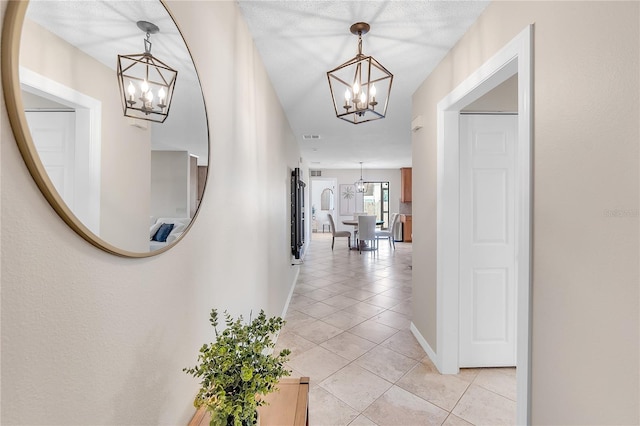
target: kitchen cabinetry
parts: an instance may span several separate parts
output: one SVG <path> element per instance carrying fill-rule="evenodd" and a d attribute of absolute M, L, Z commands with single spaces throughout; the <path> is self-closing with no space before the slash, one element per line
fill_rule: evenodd
<path fill-rule="evenodd" d="M 400 201 L 404 203 L 412 201 L 412 168 L 401 168 L 401 196 Z"/>
<path fill-rule="evenodd" d="M 403 227 L 403 241 L 406 242 L 412 242 L 412 216 L 410 215 L 404 215 L 404 214 L 399 216 Z"/>

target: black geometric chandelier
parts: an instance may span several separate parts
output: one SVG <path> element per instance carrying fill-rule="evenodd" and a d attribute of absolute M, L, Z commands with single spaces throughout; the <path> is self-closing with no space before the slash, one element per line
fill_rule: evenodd
<path fill-rule="evenodd" d="M 362 35 L 366 34 L 370 28 L 369 24 L 362 22 L 353 24 L 350 28 L 351 33 L 358 36 L 358 55 L 327 73 L 334 109 L 337 117 L 354 124 L 385 118 L 393 78 L 392 74 L 373 57 L 362 54 Z"/>
<path fill-rule="evenodd" d="M 125 116 L 149 121 L 164 122 L 168 116 L 177 75 L 177 71 L 168 66 L 163 62 L 152 56 L 151 51 L 152 44 L 149 40 L 151 34 L 156 34 L 160 30 L 155 24 L 145 21 L 138 21 L 137 26 L 147 35 L 144 41 L 145 52 L 141 54 L 123 55 L 118 55 L 117 73 L 121 99 Z"/>

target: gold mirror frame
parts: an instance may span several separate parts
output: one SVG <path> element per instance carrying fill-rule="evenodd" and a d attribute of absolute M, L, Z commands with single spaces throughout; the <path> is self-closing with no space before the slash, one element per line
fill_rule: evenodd
<path fill-rule="evenodd" d="M 109 243 L 93 233 L 77 218 L 58 193 L 48 175 L 41 161 L 30 131 L 24 111 L 19 76 L 19 59 L 22 29 L 29 4 L 28 0 L 8 1 L 3 24 L 1 46 L 1 65 L 2 83 L 6 107 L 9 119 L 19 150 L 32 177 L 40 190 L 50 205 L 69 227 L 85 240 L 94 246 L 109 253 L 119 256 L 133 258 L 142 258 L 154 256 L 166 252 L 178 243 L 190 230 L 200 211 L 200 205 L 196 210 L 191 220 L 185 230 L 176 240 L 157 250 L 146 252 L 135 252 L 124 250 Z M 173 16 L 163 1 L 159 1 L 171 18 L 179 33 L 191 58 L 191 52 Z M 210 160 L 210 139 L 206 106 L 203 95 L 204 114 L 207 125 L 207 154 Z M 201 89 L 199 74 L 192 58 L 192 63 Z M 205 193 L 209 174 L 208 172 L 205 180 L 203 194 Z"/>

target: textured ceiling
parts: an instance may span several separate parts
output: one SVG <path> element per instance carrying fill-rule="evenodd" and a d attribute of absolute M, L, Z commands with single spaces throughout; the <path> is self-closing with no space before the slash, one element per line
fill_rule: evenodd
<path fill-rule="evenodd" d="M 139 54 L 144 52 L 145 33 L 138 28 L 136 22 L 140 20 L 152 22 L 160 28 L 159 32 L 150 36 L 152 45 L 151 54 L 179 71 L 169 116 L 163 124 L 151 123 L 153 150 L 186 150 L 197 156 L 199 165 L 207 165 L 208 155 L 208 136 L 202 95 L 193 63 L 181 35 L 164 6 L 159 1 L 151 0 L 123 1 L 102 0 L 30 0 L 26 17 L 115 71 L 118 54 Z M 114 89 L 118 89 L 114 71 Z M 189 139 L 183 136 L 188 132 L 192 135 Z"/>
<path fill-rule="evenodd" d="M 282 105 L 301 148 L 302 156 L 313 168 L 358 168 L 362 160 L 364 168 L 397 168 L 411 165 L 411 95 L 486 7 L 488 1 L 347 1 L 283 0 L 275 1 L 237 0 Z M 200 94 L 195 75 L 181 64 L 191 63 L 179 33 L 161 4 L 155 1 L 70 1 L 38 0 L 30 4 L 30 17 L 112 68 L 117 54 L 140 53 L 143 49 L 143 34 L 134 23 L 139 20 L 151 21 L 160 27 L 160 33 L 151 37 L 153 55 L 183 70 L 179 75 L 171 114 L 166 124 L 187 108 L 177 108 L 182 92 L 185 104 Z M 348 123 L 335 117 L 326 76 L 327 71 L 355 56 L 357 48 L 357 38 L 348 31 L 351 24 L 362 21 L 371 24 L 371 31 L 363 37 L 363 53 L 374 57 L 395 76 L 386 118 L 357 125 Z M 318 135 L 318 139 L 305 140 L 302 135 Z M 180 117 L 182 123 L 190 117 Z M 197 9 L 198 1 L 192 3 Z"/>
<path fill-rule="evenodd" d="M 310 163 L 311 168 L 358 168 L 361 160 L 365 168 L 397 168 L 411 165 L 411 95 L 486 7 L 487 1 L 332 1 L 303 0 L 297 1 L 270 1 L 238 0 L 239 4 L 261 56 L 301 148 L 303 158 Z M 326 72 L 356 55 L 358 38 L 349 32 L 351 24 L 361 21 L 369 23 L 372 29 L 363 38 L 363 53 L 374 57 L 394 75 L 393 86 L 385 119 L 355 125 L 336 118 L 331 101 Z M 318 135 L 320 139 L 304 140 L 302 135 Z"/>

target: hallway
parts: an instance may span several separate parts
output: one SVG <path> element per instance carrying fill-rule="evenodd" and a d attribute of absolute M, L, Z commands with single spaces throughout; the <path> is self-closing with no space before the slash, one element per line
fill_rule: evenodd
<path fill-rule="evenodd" d="M 466 369 L 457 375 L 440 375 L 410 331 L 412 244 L 398 242 L 394 252 L 383 239 L 377 252 L 348 251 L 344 237 L 337 239 L 332 253 L 330 233 L 314 233 L 285 319 L 287 323 L 280 334 L 276 348 L 289 348 L 292 353 L 288 364 L 293 376 L 309 376 L 311 380 L 310 401 L 310 424 L 315 426 L 360 425 L 506 425 L 515 423 L 516 378 L 514 368 Z"/>

